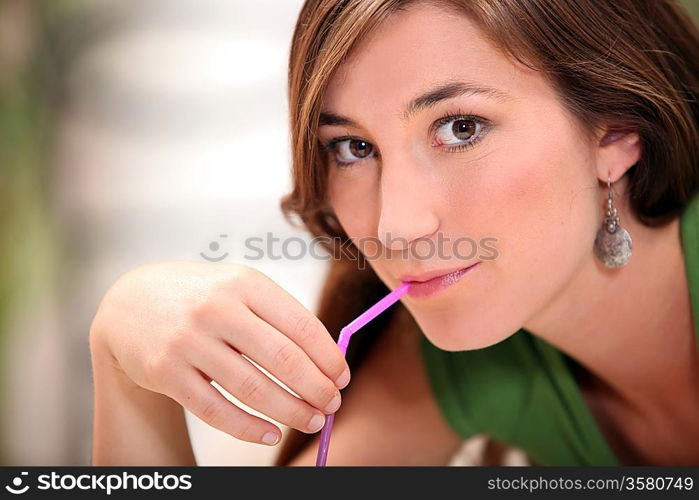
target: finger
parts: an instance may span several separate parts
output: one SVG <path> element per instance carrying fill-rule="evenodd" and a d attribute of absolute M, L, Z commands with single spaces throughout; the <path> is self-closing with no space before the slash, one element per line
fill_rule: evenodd
<path fill-rule="evenodd" d="M 339 408 L 341 401 L 340 393 L 335 384 L 317 367 L 304 350 L 268 323 L 248 311 L 247 314 L 236 315 L 235 324 L 223 325 L 221 334 L 228 344 L 261 366 L 311 405 L 327 414 L 334 413 Z"/>
<path fill-rule="evenodd" d="M 213 380 L 241 402 L 250 407 L 279 422 L 307 433 L 317 432 L 324 425 L 325 417 L 322 413 L 304 401 L 294 396 L 272 380 L 222 340 L 206 336 L 202 336 L 199 346 L 188 354 L 187 360 Z"/>
<path fill-rule="evenodd" d="M 321 321 L 292 296 L 263 273 L 258 273 L 260 277 L 258 281 L 260 287 L 253 290 L 242 290 L 242 299 L 251 311 L 289 338 L 303 349 L 320 370 L 334 382 L 338 388 L 345 387 L 349 381 L 350 374 L 348 365 L 341 351 Z"/>
<path fill-rule="evenodd" d="M 207 424 L 243 441 L 272 445 L 277 444 L 281 438 L 281 431 L 273 424 L 242 410 L 228 400 L 214 387 L 208 382 L 200 372 L 193 367 L 178 370 L 179 376 L 177 383 L 173 384 L 172 397 L 181 405 Z"/>

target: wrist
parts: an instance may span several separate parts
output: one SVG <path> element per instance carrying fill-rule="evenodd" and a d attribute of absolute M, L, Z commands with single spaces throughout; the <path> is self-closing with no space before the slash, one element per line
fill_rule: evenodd
<path fill-rule="evenodd" d="M 166 395 L 151 391 L 136 384 L 123 370 L 104 339 L 97 335 L 89 339 L 92 358 L 94 400 L 92 465 L 196 465 L 189 439 L 184 410 L 177 402 Z"/>
<path fill-rule="evenodd" d="M 93 375 L 96 383 L 110 385 L 110 390 L 121 389 L 131 392 L 135 390 L 142 391 L 144 390 L 128 377 L 111 349 L 104 333 L 99 327 L 95 321 L 90 330 L 89 342 Z"/>

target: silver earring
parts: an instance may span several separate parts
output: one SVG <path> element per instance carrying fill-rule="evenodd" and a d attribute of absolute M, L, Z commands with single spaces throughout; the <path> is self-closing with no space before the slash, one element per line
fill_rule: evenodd
<path fill-rule="evenodd" d="M 631 257 L 632 253 L 632 241 L 630 236 L 626 230 L 619 225 L 619 218 L 617 214 L 617 210 L 613 205 L 613 197 L 612 184 L 608 175 L 608 194 L 606 212 L 606 216 L 601 227 L 598 230 L 594 244 L 594 250 L 596 255 L 604 265 L 610 268 L 615 268 L 625 265 Z"/>

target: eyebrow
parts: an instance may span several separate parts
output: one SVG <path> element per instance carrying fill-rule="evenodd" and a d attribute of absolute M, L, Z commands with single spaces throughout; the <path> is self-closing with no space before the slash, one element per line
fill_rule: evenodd
<path fill-rule="evenodd" d="M 438 103 L 445 100 L 466 95 L 481 95 L 495 99 L 499 101 L 506 101 L 511 99 L 510 95 L 501 90 L 468 82 L 448 82 L 439 85 L 428 91 L 414 98 L 406 107 L 403 112 L 402 118 L 406 121 L 420 111 L 434 106 Z M 331 112 L 321 112 L 319 120 L 319 126 L 332 125 L 360 127 L 351 119 Z"/>

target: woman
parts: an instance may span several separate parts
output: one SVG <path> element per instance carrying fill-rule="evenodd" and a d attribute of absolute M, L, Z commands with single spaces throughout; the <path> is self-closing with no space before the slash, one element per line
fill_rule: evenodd
<path fill-rule="evenodd" d="M 288 215 L 297 214 L 313 235 L 350 239 L 370 266 L 343 255 L 332 263 L 317 319 L 265 277 L 248 268 L 173 262 L 137 269 L 118 281 L 103 300 L 90 333 L 96 389 L 94 463 L 194 463 L 179 404 L 218 428 L 244 440 L 275 444 L 281 435 L 275 425 L 245 414 L 226 401 L 207 382 L 214 380 L 251 407 L 298 430 L 286 443 L 277 464 L 313 464 L 317 443 L 310 435 L 322 426 L 322 415 L 336 410 L 349 379 L 341 355 L 329 335 L 401 281 L 411 281 L 411 294 L 354 339 L 349 358 L 353 382 L 345 392 L 333 435 L 329 464 L 445 464 L 464 439 L 480 432 L 525 451 L 533 463 L 556 465 L 652 464 L 657 465 L 699 465 L 699 325 L 699 156 L 698 152 L 699 34 L 685 12 L 672 1 L 513 0 L 411 1 L 343 1 L 307 0 L 297 22 L 290 56 L 289 91 L 295 188 L 282 205 Z M 298 394 L 297 399 L 277 387 L 240 354 L 259 363 Z M 125 445 L 109 447 L 128 429 L 125 441 L 145 444 L 136 454 Z"/>

